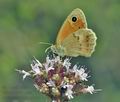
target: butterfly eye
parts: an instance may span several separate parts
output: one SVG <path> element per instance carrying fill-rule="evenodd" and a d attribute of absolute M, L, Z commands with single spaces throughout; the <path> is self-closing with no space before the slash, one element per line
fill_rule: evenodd
<path fill-rule="evenodd" d="M 72 21 L 75 22 L 77 21 L 77 17 L 72 17 Z"/>

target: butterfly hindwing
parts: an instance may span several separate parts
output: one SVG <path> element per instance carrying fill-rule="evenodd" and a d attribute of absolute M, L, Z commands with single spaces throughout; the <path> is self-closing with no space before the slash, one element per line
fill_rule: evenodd
<path fill-rule="evenodd" d="M 94 51 L 96 44 L 96 39 L 97 39 L 94 32 L 90 29 L 79 29 L 79 30 L 71 34 L 65 39 L 61 45 L 62 46 L 65 48 L 65 55 L 69 56 L 73 56 L 75 57 L 81 55 L 79 56 L 83 56 L 87 57 L 91 56 L 91 55 Z"/>

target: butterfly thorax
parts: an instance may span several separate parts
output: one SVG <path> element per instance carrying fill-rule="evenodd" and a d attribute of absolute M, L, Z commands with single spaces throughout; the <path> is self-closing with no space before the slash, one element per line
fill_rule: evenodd
<path fill-rule="evenodd" d="M 65 57 L 65 48 L 63 46 L 59 45 L 55 46 L 57 45 L 53 45 L 52 44 L 51 49 L 53 52 L 54 53 L 58 54 L 58 55 L 63 57 L 64 55 Z"/>

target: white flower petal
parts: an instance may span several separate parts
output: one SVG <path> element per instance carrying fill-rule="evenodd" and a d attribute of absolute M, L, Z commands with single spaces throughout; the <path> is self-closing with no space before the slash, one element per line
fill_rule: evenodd
<path fill-rule="evenodd" d="M 85 69 L 81 68 L 80 67 L 79 73 L 81 74 L 85 73 Z"/>
<path fill-rule="evenodd" d="M 63 66 L 66 67 L 67 71 L 68 72 L 70 65 L 71 67 L 70 59 L 66 58 L 63 63 Z"/>
<path fill-rule="evenodd" d="M 60 56 L 56 56 L 54 59 L 55 64 L 56 62 L 61 63 L 61 61 Z"/>
<path fill-rule="evenodd" d="M 30 76 L 30 73 L 23 70 L 20 72 L 25 75 L 23 75 L 23 80 L 28 76 Z"/>
<path fill-rule="evenodd" d="M 77 65 L 74 65 L 73 68 L 74 73 L 78 68 Z"/>
<path fill-rule="evenodd" d="M 69 99 L 72 99 L 73 97 L 72 93 L 73 95 L 72 87 L 73 89 L 73 85 L 70 85 L 68 84 L 62 87 L 66 88 L 67 86 L 67 90 L 65 94 Z"/>
<path fill-rule="evenodd" d="M 51 61 L 48 55 L 46 58 L 46 62 L 48 65 Z"/>
<path fill-rule="evenodd" d="M 83 73 L 80 77 L 82 81 L 88 81 L 87 78 L 88 74 L 87 73 Z"/>
<path fill-rule="evenodd" d="M 77 68 L 77 65 L 74 65 L 73 69 L 75 73 L 75 77 L 79 76 L 80 78 L 80 80 L 84 81 L 88 81 L 87 78 L 88 78 L 88 74 L 86 72 L 85 74 L 85 69 L 82 68 L 80 69 Z"/>
<path fill-rule="evenodd" d="M 90 93 L 90 94 L 94 94 L 93 93 L 95 90 L 93 86 L 88 86 L 86 89 L 86 91 Z"/>
<path fill-rule="evenodd" d="M 33 64 L 35 65 L 31 64 L 32 70 L 33 70 L 35 74 L 39 74 L 41 72 L 40 69 L 40 65 L 37 63 Z"/>

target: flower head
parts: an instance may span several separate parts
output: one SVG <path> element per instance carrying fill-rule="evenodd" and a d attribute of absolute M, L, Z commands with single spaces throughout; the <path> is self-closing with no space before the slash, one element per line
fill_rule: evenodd
<path fill-rule="evenodd" d="M 69 58 L 66 58 L 64 59 L 59 56 L 52 55 L 54 56 L 51 57 L 47 56 L 46 59 L 47 60 L 43 63 L 39 62 L 36 58 L 34 59 L 31 65 L 31 70 L 27 72 L 23 70 L 22 71 L 18 70 L 16 70 L 23 74 L 23 78 L 24 80 L 27 76 L 31 76 L 32 77 L 34 81 L 34 85 L 40 92 L 45 94 L 50 97 L 53 101 L 51 102 L 57 102 L 58 98 L 62 99 L 64 102 L 64 100 L 67 101 L 74 98 L 74 94 L 75 95 L 79 93 L 88 93 L 92 94 L 96 91 L 93 86 L 88 86 L 84 84 L 84 81 L 88 81 L 88 74 L 84 68 L 76 65 L 76 64 L 72 66 L 72 65 Z"/>

